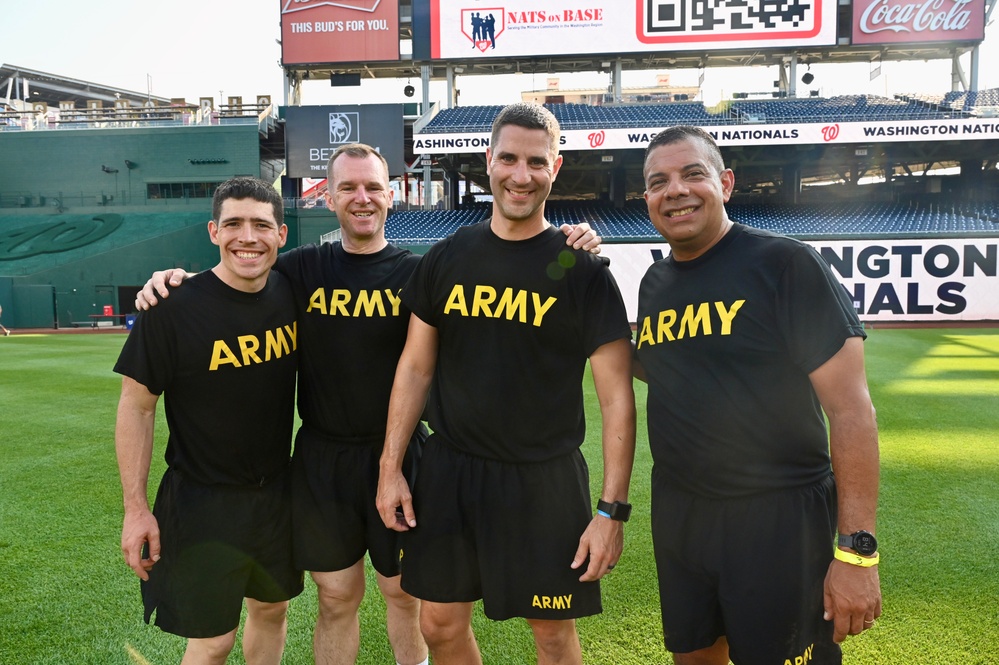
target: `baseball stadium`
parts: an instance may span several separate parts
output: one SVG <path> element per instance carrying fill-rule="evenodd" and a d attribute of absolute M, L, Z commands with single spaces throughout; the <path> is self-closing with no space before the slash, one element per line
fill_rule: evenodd
<path fill-rule="evenodd" d="M 272 182 L 283 198 L 289 248 L 339 239 L 337 216 L 324 205 L 326 162 L 339 145 L 358 142 L 375 146 L 388 162 L 394 199 L 385 227 L 389 242 L 420 254 L 458 229 L 489 217 L 491 204 L 485 154 L 494 117 L 512 100 L 544 104 L 560 122 L 563 164 L 544 211 L 550 223 L 588 223 L 598 235 L 634 325 L 641 278 L 670 248 L 651 223 L 644 198 L 644 149 L 663 128 L 692 124 L 712 134 L 736 179 L 727 214 L 742 224 L 798 238 L 816 249 L 846 290 L 866 331 L 867 376 L 878 415 L 882 470 L 878 522 L 884 614 L 876 627 L 843 643 L 845 664 L 999 664 L 999 333 L 999 88 L 979 89 L 982 46 L 996 0 L 812 0 L 682 3 L 671 0 L 598 0 L 556 3 L 509 0 L 487 7 L 473 0 L 281 0 L 262 21 L 279 22 L 284 89 L 246 97 L 162 97 L 34 69 L 31 62 L 0 63 L 0 322 L 9 332 L 0 345 L 0 664 L 180 662 L 184 641 L 143 624 L 136 579 L 120 559 L 121 495 L 112 441 L 120 378 L 110 370 L 137 316 L 132 302 L 152 272 L 171 267 L 201 272 L 218 263 L 218 249 L 205 238 L 215 188 L 238 175 Z M 578 622 L 585 662 L 597 665 L 656 665 L 672 662 L 663 642 L 649 515 L 651 461 L 645 425 L 645 387 L 637 383 L 639 433 L 624 554 L 618 568 L 602 581 L 604 613 Z M 935 93 L 823 95 L 818 70 L 867 63 L 873 80 L 884 62 L 950 61 L 952 74 Z M 534 663 L 530 632 L 515 621 L 491 622 L 477 609 L 473 623 L 486 664 Z M 710 104 L 698 85 L 671 85 L 671 72 L 703 72 L 717 67 L 767 69 L 775 74 L 767 90 L 737 90 Z M 461 80 L 522 72 L 547 85 L 489 105 L 461 105 Z M 292 601 L 284 663 L 311 663 L 316 588 Z M 380 596 L 369 591 L 361 608 L 361 664 L 392 662 Z M 399 82 L 397 100 L 370 104 L 309 104 L 313 84 L 350 90 L 373 78 Z M 599 409 L 592 384 L 586 386 L 588 429 L 584 450 L 596 483 L 601 476 Z M 589 90 L 563 87 L 560 80 L 581 71 L 601 76 L 606 84 Z M 160 412 L 151 476 L 162 473 L 166 426 Z M 657 71 L 655 86 L 627 88 L 626 72 Z M 238 646 L 228 662 L 244 662 Z"/>

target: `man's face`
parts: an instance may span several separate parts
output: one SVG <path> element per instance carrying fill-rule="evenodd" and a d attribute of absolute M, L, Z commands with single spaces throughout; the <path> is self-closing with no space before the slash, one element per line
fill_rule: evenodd
<path fill-rule="evenodd" d="M 692 138 L 670 144 L 656 147 L 648 156 L 645 164 L 646 200 L 651 221 L 655 227 L 670 244 L 673 253 L 680 261 L 695 258 L 715 244 L 727 232 L 728 220 L 724 207 L 731 195 L 734 184 L 734 175 L 729 168 L 719 173 L 711 160 L 708 147 L 699 139 Z"/>
<path fill-rule="evenodd" d="M 268 273 L 276 260 L 279 248 L 284 246 L 287 236 L 287 226 L 276 222 L 272 204 L 249 199 L 230 199 L 223 200 L 219 220 L 209 222 L 208 227 L 211 241 L 220 247 L 221 262 L 214 270 L 221 280 L 233 288 L 248 292 L 258 292 L 266 284 Z"/>
<path fill-rule="evenodd" d="M 494 212 L 511 221 L 535 220 L 543 215 L 543 208 L 562 163 L 562 156 L 553 154 L 548 133 L 539 129 L 528 129 L 513 125 L 506 125 L 500 129 L 496 143 L 486 150 L 487 172 L 490 178 L 490 187 L 494 200 Z"/>
<path fill-rule="evenodd" d="M 336 213 L 346 246 L 384 242 L 384 226 L 393 198 L 384 164 L 375 154 L 360 158 L 344 154 L 337 158 L 333 165 L 326 198 L 328 208 Z"/>

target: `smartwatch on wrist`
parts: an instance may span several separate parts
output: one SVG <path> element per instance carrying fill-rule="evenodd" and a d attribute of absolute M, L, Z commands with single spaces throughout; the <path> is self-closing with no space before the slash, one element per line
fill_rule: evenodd
<path fill-rule="evenodd" d="M 877 551 L 878 547 L 878 543 L 874 535 L 864 530 L 860 530 L 850 535 L 839 535 L 837 543 L 839 547 L 848 548 L 853 550 L 859 554 L 868 557 L 874 555 Z"/>
<path fill-rule="evenodd" d="M 600 499 L 597 503 L 597 513 L 612 520 L 623 522 L 627 522 L 630 517 L 632 507 L 630 504 L 618 501 L 611 503 Z"/>

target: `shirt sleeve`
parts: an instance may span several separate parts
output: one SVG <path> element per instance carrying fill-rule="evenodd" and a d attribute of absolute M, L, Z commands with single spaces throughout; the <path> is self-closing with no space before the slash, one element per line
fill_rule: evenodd
<path fill-rule="evenodd" d="M 406 308 L 427 324 L 439 328 L 439 313 L 434 306 L 433 278 L 444 251 L 450 245 L 450 239 L 445 239 L 435 244 L 418 262 L 413 272 L 401 292 L 401 299 Z"/>
<path fill-rule="evenodd" d="M 834 276 L 826 263 L 814 249 L 803 244 L 792 254 L 779 282 L 777 309 L 779 320 L 791 358 L 806 374 L 814 371 L 838 352 L 848 338 L 858 336 L 866 339 L 866 335 L 845 289 Z"/>
<path fill-rule="evenodd" d="M 161 395 L 173 377 L 175 367 L 176 349 L 175 337 L 172 333 L 171 317 L 169 311 L 173 306 L 173 301 L 164 300 L 157 306 L 138 315 L 114 367 L 115 372 L 131 378 L 143 385 L 153 394 Z"/>
<path fill-rule="evenodd" d="M 630 339 L 632 335 L 625 305 L 617 283 L 607 264 L 597 260 L 592 279 L 590 279 L 584 294 L 583 310 L 583 350 L 588 357 L 602 345 L 623 338 Z"/>

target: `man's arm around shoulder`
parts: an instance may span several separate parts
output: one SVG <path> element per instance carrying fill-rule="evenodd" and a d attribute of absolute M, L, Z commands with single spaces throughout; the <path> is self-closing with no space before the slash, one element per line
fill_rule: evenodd
<path fill-rule="evenodd" d="M 187 272 L 179 267 L 155 272 L 136 295 L 134 306 L 137 311 L 145 311 L 158 304 L 158 297 L 165 298 L 169 297 L 170 289 L 180 286 L 184 280 L 193 277 L 196 273 Z"/>

